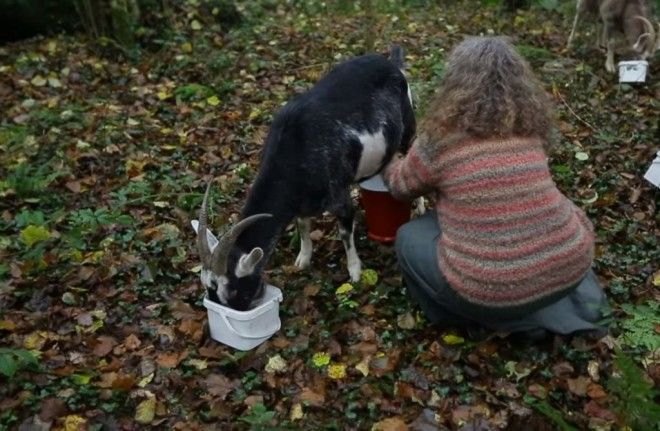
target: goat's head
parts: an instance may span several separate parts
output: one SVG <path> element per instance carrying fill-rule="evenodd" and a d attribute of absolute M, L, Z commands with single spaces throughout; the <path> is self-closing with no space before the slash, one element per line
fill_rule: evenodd
<path fill-rule="evenodd" d="M 638 55 L 641 60 L 645 60 L 653 55 L 656 50 L 660 50 L 660 25 L 659 23 L 657 33 L 653 25 L 649 20 L 642 16 L 634 16 L 643 24 L 643 32 L 638 36 L 636 41 L 632 47 L 633 49 Z"/>
<path fill-rule="evenodd" d="M 192 223 L 197 235 L 197 246 L 202 265 L 200 277 L 202 284 L 208 292 L 210 299 L 240 311 L 248 310 L 253 307 L 263 294 L 264 288 L 259 265 L 263 258 L 264 252 L 262 248 L 256 247 L 251 250 L 243 251 L 236 245 L 236 241 L 241 233 L 252 224 L 261 219 L 272 217 L 272 214 L 258 214 L 247 217 L 237 223 L 218 239 L 207 229 L 208 198 L 210 187 L 210 182 L 207 187 L 199 214 L 199 223 Z"/>

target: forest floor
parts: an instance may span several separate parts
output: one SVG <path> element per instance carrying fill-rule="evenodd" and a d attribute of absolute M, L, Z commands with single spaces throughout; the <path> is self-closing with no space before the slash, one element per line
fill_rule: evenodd
<path fill-rule="evenodd" d="M 203 13 L 197 2 L 187 2 L 171 17 L 150 10 L 151 25 L 140 30 L 141 51 L 126 53 L 113 44 L 91 43 L 82 36 L 46 37 L 0 46 L 0 270 L 0 429 L 145 429 L 306 429 L 443 430 L 658 429 L 657 385 L 660 380 L 658 298 L 660 282 L 659 192 L 641 177 L 659 148 L 660 63 L 657 55 L 646 85 L 622 85 L 604 70 L 604 54 L 594 47 L 594 25 L 582 22 L 575 49 L 565 50 L 574 5 L 549 1 L 530 9 L 507 12 L 475 2 L 377 2 L 374 13 L 365 13 L 356 6 L 331 7 L 321 2 L 263 2 L 241 2 L 242 22 L 229 28 Z M 313 225 L 315 247 L 311 270 L 297 271 L 293 266 L 299 242 L 293 226 L 281 237 L 266 276 L 283 290 L 282 328 L 274 338 L 251 352 L 238 352 L 209 339 L 193 233 L 189 223 L 199 209 L 206 174 L 214 169 L 212 225 L 217 228 L 236 218 L 258 166 L 259 152 L 274 112 L 290 97 L 312 86 L 335 62 L 366 52 L 368 46 L 383 54 L 394 41 L 406 48 L 411 86 L 421 114 L 442 73 L 446 53 L 466 35 L 508 34 L 555 99 L 561 140 L 550 155 L 553 174 L 560 189 L 588 213 L 597 231 L 596 271 L 613 306 L 610 334 L 601 340 L 556 336 L 534 344 L 513 336 L 474 340 L 460 330 L 431 328 L 405 294 L 392 248 L 366 239 L 363 214 L 358 217 L 357 248 L 370 277 L 337 291 L 348 280 L 343 249 L 332 218 L 318 218 Z"/>

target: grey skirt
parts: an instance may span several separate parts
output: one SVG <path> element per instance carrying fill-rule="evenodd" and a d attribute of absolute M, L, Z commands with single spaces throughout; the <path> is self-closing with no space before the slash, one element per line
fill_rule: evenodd
<path fill-rule="evenodd" d="M 589 270 L 585 277 L 575 288 L 559 299 L 526 314 L 512 313 L 499 309 L 490 310 L 486 307 L 475 308 L 459 297 L 446 280 L 438 266 L 437 245 L 441 232 L 435 212 L 429 212 L 424 215 L 402 226 L 397 233 L 396 244 L 396 251 L 398 259 L 408 291 L 430 321 L 434 324 L 458 327 L 477 324 L 493 331 L 508 333 L 545 330 L 560 334 L 568 334 L 580 331 L 594 332 L 604 334 L 606 330 L 605 318 L 609 313 L 609 306 L 605 295 L 593 271 Z"/>

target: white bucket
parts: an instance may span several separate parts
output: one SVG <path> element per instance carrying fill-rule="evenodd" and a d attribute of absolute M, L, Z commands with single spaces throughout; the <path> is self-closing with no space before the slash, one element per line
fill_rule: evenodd
<path fill-rule="evenodd" d="M 645 82 L 648 65 L 647 61 L 640 60 L 638 61 L 622 61 L 618 63 L 619 73 L 619 83 L 638 82 Z"/>
<path fill-rule="evenodd" d="M 261 304 L 248 311 L 238 311 L 212 301 L 205 297 L 203 303 L 207 309 L 211 338 L 236 349 L 245 351 L 252 349 L 265 341 L 277 332 L 281 326 L 279 315 L 279 304 L 283 299 L 281 290 L 271 285 L 267 285 Z"/>

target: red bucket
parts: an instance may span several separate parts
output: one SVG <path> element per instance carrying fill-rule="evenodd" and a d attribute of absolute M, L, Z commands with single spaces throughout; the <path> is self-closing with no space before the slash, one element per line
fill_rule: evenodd
<path fill-rule="evenodd" d="M 361 202 L 365 211 L 366 221 L 368 231 L 367 233 L 369 238 L 378 242 L 389 243 L 394 242 L 398 228 L 410 220 L 411 206 L 409 202 L 403 202 L 395 199 L 388 191 L 380 176 L 376 176 L 360 184 Z"/>

